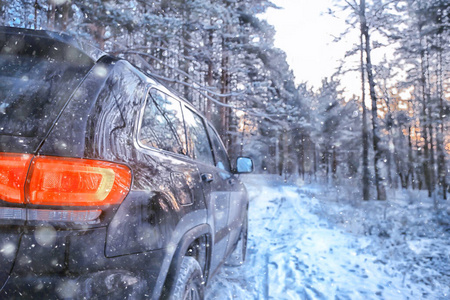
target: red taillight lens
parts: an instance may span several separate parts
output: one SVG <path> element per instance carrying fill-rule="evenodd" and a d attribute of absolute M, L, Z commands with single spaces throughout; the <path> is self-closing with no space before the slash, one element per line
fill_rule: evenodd
<path fill-rule="evenodd" d="M 1 153 L 0 156 L 0 199 L 8 202 L 19 203 L 23 203 L 24 195 L 24 187 L 26 179 L 28 169 L 30 161 L 33 156 L 28 154 L 23 154 Z"/>
<path fill-rule="evenodd" d="M 82 159 L 41 156 L 35 157 L 32 161 L 33 155 L 26 154 L 0 153 L 0 199 L 7 202 L 18 203 L 28 203 L 40 205 L 71 206 L 100 206 L 121 203 L 130 189 L 131 181 L 131 172 L 129 168 L 123 165 L 102 161 Z M 28 172 L 31 160 L 30 172 Z"/>
<path fill-rule="evenodd" d="M 64 158 L 45 156 L 38 156 L 32 161 L 29 175 L 27 180 L 26 197 L 26 202 L 38 205 L 71 206 L 100 206 L 114 204 L 120 204 L 128 193 L 131 183 L 131 172 L 129 168 L 123 165 L 108 162 L 93 160 L 70 158 Z"/>

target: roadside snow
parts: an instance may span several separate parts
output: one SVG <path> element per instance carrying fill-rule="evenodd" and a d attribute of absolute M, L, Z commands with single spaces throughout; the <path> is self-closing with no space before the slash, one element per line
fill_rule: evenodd
<path fill-rule="evenodd" d="M 450 299 L 450 227 L 444 223 L 449 221 L 447 211 L 437 217 L 432 202 L 420 201 L 418 196 L 407 193 L 396 195 L 395 200 L 380 202 L 376 201 L 356 202 L 351 199 L 339 199 L 337 190 L 327 190 L 323 187 L 307 185 L 299 187 L 259 176 L 250 176 L 246 181 L 250 196 L 249 245 L 246 262 L 241 268 L 225 267 L 211 281 L 205 299 Z"/>

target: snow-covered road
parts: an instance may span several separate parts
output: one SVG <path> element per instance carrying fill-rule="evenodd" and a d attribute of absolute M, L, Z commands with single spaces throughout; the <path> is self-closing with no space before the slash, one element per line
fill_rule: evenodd
<path fill-rule="evenodd" d="M 382 260 L 366 249 L 373 243 L 373 237 L 357 235 L 331 224 L 321 213 L 323 209 L 321 202 L 314 197 L 316 191 L 306 188 L 254 179 L 248 181 L 247 185 L 251 199 L 249 229 L 249 247 L 245 264 L 239 268 L 225 267 L 212 279 L 205 299 L 424 299 L 449 299 L 449 288 L 412 283 L 406 273 L 398 270 L 395 265 Z"/>

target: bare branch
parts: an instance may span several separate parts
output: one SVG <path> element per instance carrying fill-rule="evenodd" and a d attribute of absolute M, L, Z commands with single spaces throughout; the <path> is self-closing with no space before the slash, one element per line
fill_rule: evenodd
<path fill-rule="evenodd" d="M 352 3 L 354 4 L 351 3 L 347 0 L 344 1 L 355 11 L 359 11 L 360 10 L 356 7 L 358 6 L 356 2 Z"/>

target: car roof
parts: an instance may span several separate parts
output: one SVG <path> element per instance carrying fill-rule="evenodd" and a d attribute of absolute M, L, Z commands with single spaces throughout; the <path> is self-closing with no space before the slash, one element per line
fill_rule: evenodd
<path fill-rule="evenodd" d="M 52 39 L 57 41 L 68 46 L 72 46 L 82 52 L 94 61 L 98 61 L 102 56 L 107 56 L 108 54 L 93 46 L 85 42 L 70 35 L 65 33 L 46 30 L 38 30 L 12 27 L 0 26 L 0 34 L 9 34 L 24 35 L 31 36 L 39 38 L 39 37 L 43 38 Z"/>

